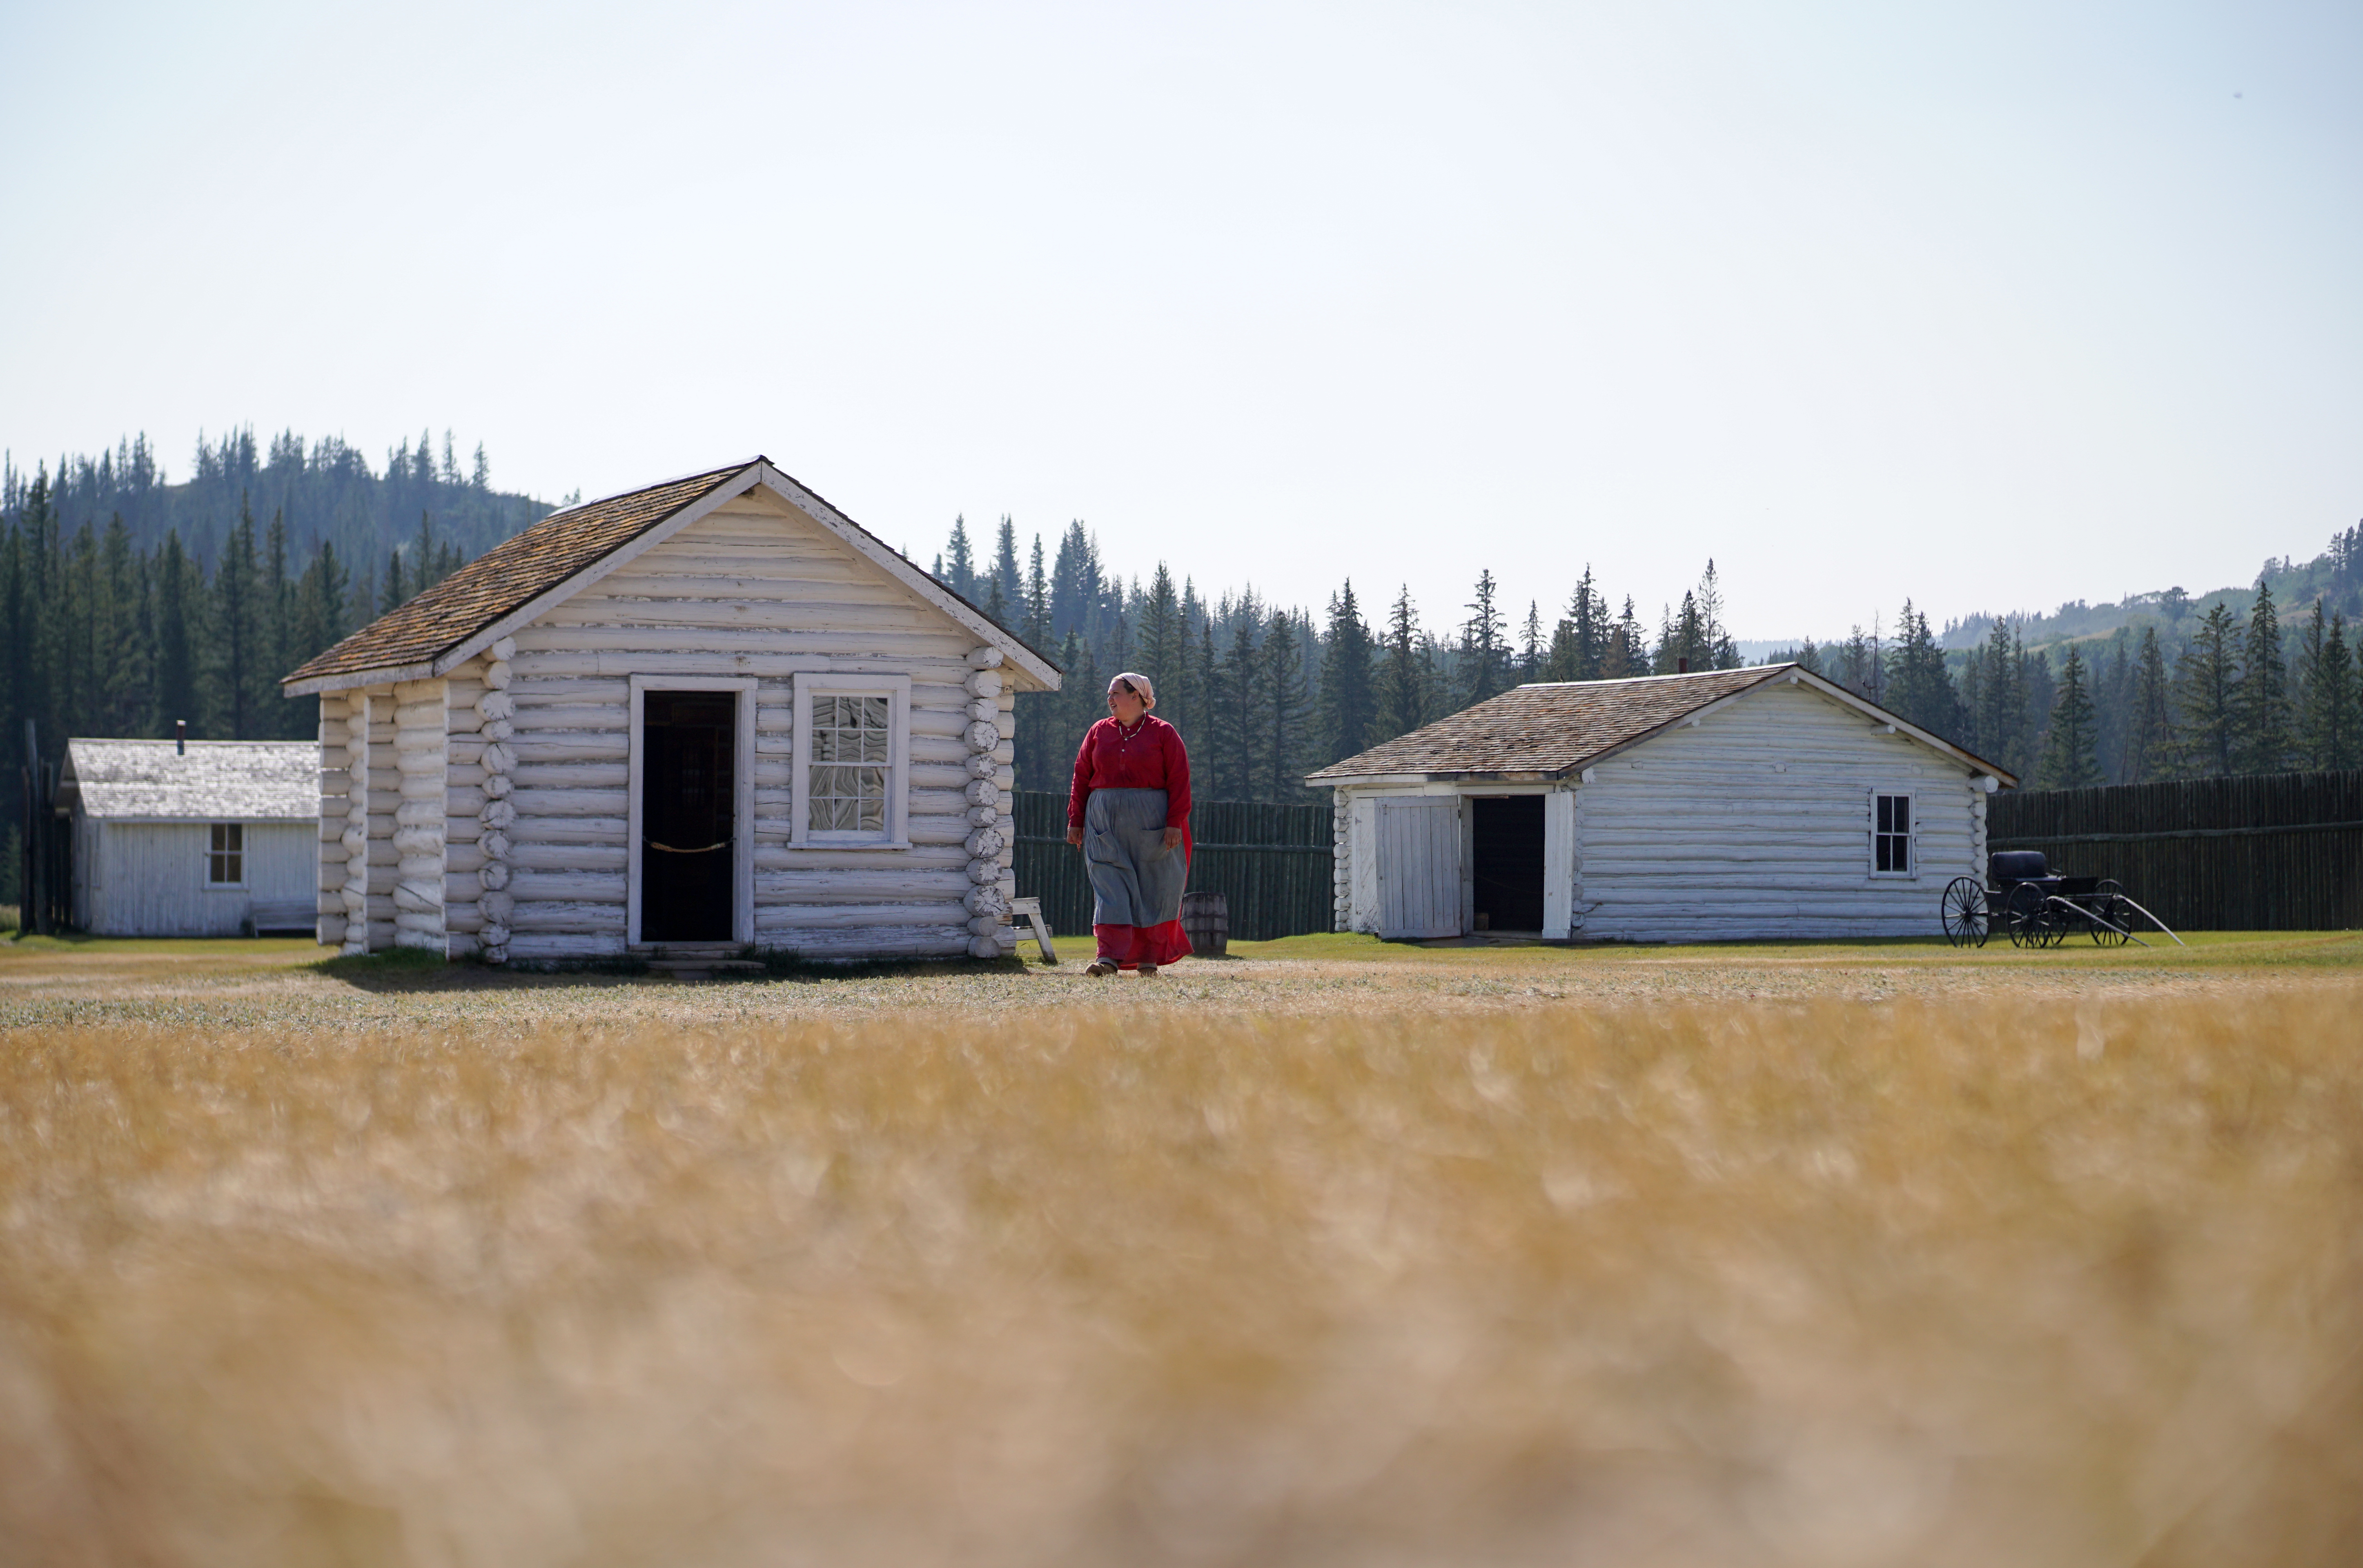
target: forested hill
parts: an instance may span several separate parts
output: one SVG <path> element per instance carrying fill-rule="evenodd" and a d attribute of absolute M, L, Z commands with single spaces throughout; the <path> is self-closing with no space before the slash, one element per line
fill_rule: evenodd
<path fill-rule="evenodd" d="M 28 719 L 50 765 L 66 735 L 165 736 L 183 719 L 196 738 L 302 738 L 315 733 L 316 700 L 284 701 L 277 683 L 286 671 L 553 510 L 547 502 L 494 491 L 481 446 L 462 466 L 450 437 L 393 449 L 382 472 L 338 438 L 312 444 L 285 433 L 260 450 L 250 430 L 198 441 L 193 474 L 174 483 L 143 437 L 124 441 L 113 451 L 22 469 L 0 463 L 0 778 L 18 779 Z"/>
<path fill-rule="evenodd" d="M 2030 649 L 2111 638 L 2121 627 L 2136 635 L 2148 624 L 2170 641 L 2185 640 L 2219 605 L 2235 619 L 2246 620 L 2253 610 L 2259 583 L 2278 604 L 2304 606 L 2322 602 L 2327 612 L 2346 615 L 2351 622 L 2363 614 L 2363 524 L 2334 534 L 2325 551 L 2309 560 L 2267 558 L 2252 584 L 2192 593 L 2179 586 L 2128 595 L 2117 602 L 2067 602 L 2048 612 L 1981 613 L 1947 623 L 1938 637 L 1947 650 L 1971 650 L 1989 638 L 1995 621 L 2006 621 Z"/>
<path fill-rule="evenodd" d="M 406 439 L 374 468 L 363 452 L 334 436 L 312 443 L 289 431 L 259 447 L 252 429 L 239 427 L 215 443 L 200 434 L 189 473 L 175 480 L 143 435 L 121 441 L 115 449 L 18 467 L 12 455 L 0 469 L 0 527 L 20 525 L 36 480 L 45 481 L 47 505 L 65 539 L 87 525 L 99 536 L 120 516 L 134 551 L 150 552 L 176 533 L 183 550 L 209 574 L 245 509 L 264 530 L 276 516 L 299 563 L 327 543 L 350 573 L 379 576 L 390 553 L 413 547 L 424 515 L 436 540 L 470 559 L 553 510 L 549 503 L 493 489 L 484 447 L 461 454 L 447 430 L 439 445 L 424 430 L 414 447 Z"/>

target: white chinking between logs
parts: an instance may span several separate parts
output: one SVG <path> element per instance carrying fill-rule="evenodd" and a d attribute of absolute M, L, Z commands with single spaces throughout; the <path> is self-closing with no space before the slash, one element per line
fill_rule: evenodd
<path fill-rule="evenodd" d="M 369 952 L 367 898 L 368 878 L 369 696 L 358 690 L 348 697 L 346 720 L 349 778 L 346 824 L 339 842 L 346 854 L 346 875 L 339 895 L 346 915 L 346 936 L 340 951 L 347 955 L 360 955 Z"/>
<path fill-rule="evenodd" d="M 483 682 L 487 689 L 475 706 L 484 744 L 480 758 L 484 802 L 479 812 L 480 834 L 477 845 L 484 862 L 479 870 L 482 957 L 489 964 L 506 963 L 514 898 L 509 891 L 511 844 L 505 830 L 516 821 L 516 809 L 510 799 L 516 758 L 511 744 L 516 701 L 509 693 L 515 642 L 505 636 L 492 644 Z"/>
<path fill-rule="evenodd" d="M 1013 888 L 1000 856 L 1014 841 L 1007 792 L 1001 787 L 998 751 L 1004 740 L 1004 714 L 1001 703 L 1004 656 L 997 648 L 979 647 L 967 657 L 971 671 L 963 684 L 971 700 L 964 711 L 970 721 L 962 735 L 970 752 L 968 769 L 971 777 L 965 791 L 971 831 L 962 845 L 971 857 L 967 871 L 972 885 L 963 902 L 970 914 L 971 955 L 980 958 L 995 958 L 1015 948 L 1015 941 L 1009 916 Z"/>
<path fill-rule="evenodd" d="M 394 745 L 398 803 L 394 813 L 397 875 L 394 890 L 395 944 L 442 951 L 447 944 L 443 890 L 446 737 L 445 683 L 436 680 L 397 683 L 394 690 Z"/>

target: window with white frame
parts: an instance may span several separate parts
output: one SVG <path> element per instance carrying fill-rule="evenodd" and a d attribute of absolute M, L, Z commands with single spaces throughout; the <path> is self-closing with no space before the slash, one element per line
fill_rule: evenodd
<path fill-rule="evenodd" d="M 807 801 L 808 823 L 814 831 L 882 834 L 885 830 L 885 803 L 891 775 L 892 701 L 889 697 L 850 694 L 827 694 L 815 698 L 811 723 L 810 790 Z"/>
<path fill-rule="evenodd" d="M 1910 792 L 1874 792 L 1872 798 L 1871 868 L 1873 875 L 1909 877 L 1915 872 L 1914 798 Z"/>
<path fill-rule="evenodd" d="M 791 841 L 801 845 L 903 845 L 906 834 L 909 678 L 823 674 L 798 675 L 795 681 L 794 792 Z"/>
<path fill-rule="evenodd" d="M 209 823 L 206 860 L 206 880 L 209 885 L 235 886 L 244 884 L 243 856 L 243 823 Z"/>

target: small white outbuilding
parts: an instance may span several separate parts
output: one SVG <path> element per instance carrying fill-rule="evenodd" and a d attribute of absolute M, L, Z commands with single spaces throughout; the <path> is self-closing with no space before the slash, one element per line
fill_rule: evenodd
<path fill-rule="evenodd" d="M 749 946 L 813 956 L 993 955 L 1014 951 L 1011 802 L 1015 693 L 1058 689 L 1056 666 L 766 459 L 759 458 L 572 507 L 546 518 L 291 673 L 283 690 L 321 696 L 316 885 L 319 939 L 356 954 L 400 945 L 493 962 L 675 956 Z"/>
<path fill-rule="evenodd" d="M 54 804 L 71 822 L 71 902 L 74 925 L 94 934 L 120 936 L 212 936 L 314 930 L 317 747 L 311 742 L 212 741 L 71 738 L 67 743 Z"/>
<path fill-rule="evenodd" d="M 1442 938 L 1482 932 L 1643 942 L 1923 935 L 1940 932 L 1939 896 L 1951 878 L 1983 874 L 1988 795 L 2017 779 L 1998 767 L 1795 665 L 1624 679 L 1525 685 L 1308 776 L 1336 791 L 1336 927 L 1393 938 Z"/>

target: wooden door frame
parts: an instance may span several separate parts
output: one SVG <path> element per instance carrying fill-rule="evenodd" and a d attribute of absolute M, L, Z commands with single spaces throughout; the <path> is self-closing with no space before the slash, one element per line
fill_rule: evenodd
<path fill-rule="evenodd" d="M 645 694 L 649 691 L 730 691 L 737 694 L 734 709 L 732 941 L 743 946 L 754 943 L 754 753 L 758 681 L 754 677 L 711 677 L 632 674 L 629 679 L 627 870 L 627 947 L 645 946 L 642 937 L 642 792 L 645 755 Z"/>

